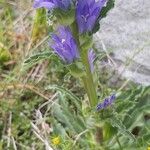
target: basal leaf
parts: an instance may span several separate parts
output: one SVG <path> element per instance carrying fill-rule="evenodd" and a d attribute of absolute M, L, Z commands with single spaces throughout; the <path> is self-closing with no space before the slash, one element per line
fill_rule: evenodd
<path fill-rule="evenodd" d="M 128 131 L 120 119 L 115 116 L 117 115 L 114 115 L 111 119 L 110 117 L 110 122 L 112 126 L 118 128 L 118 129 L 120 132 L 121 133 L 126 136 L 130 139 L 134 141 L 135 141 L 135 138 L 133 134 L 129 131 Z"/>

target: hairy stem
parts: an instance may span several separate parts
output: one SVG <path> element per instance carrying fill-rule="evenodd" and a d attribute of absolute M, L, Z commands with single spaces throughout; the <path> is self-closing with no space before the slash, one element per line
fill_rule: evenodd
<path fill-rule="evenodd" d="M 80 46 L 80 53 L 82 61 L 83 64 L 85 68 L 86 76 L 82 77 L 83 83 L 84 83 L 84 87 L 87 93 L 89 99 L 90 105 L 91 107 L 95 107 L 96 106 L 98 101 L 96 91 L 95 84 L 94 86 L 93 76 L 91 72 L 90 65 L 88 59 L 88 49 L 84 48 L 82 50 L 81 46 L 82 48 L 79 38 L 80 34 L 79 36 L 77 25 L 75 21 L 71 26 L 72 31 L 75 38 L 77 42 L 78 46 L 79 48 Z"/>
<path fill-rule="evenodd" d="M 90 65 L 88 59 L 88 51 L 86 50 L 87 51 L 82 51 L 82 54 L 81 55 L 82 61 L 85 67 L 86 76 L 83 77 L 84 81 L 85 82 L 83 82 L 87 93 L 89 98 L 89 100 L 91 107 L 97 106 L 96 105 L 98 101 L 97 98 L 96 90 L 93 79 L 93 76 L 90 69 Z"/>

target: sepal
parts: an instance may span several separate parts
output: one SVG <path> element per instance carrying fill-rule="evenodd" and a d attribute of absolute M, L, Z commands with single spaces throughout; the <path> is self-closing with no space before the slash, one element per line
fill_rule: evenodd
<path fill-rule="evenodd" d="M 71 8 L 73 9 L 68 9 L 70 10 L 66 11 L 59 9 L 55 9 L 53 15 L 54 13 L 56 17 L 59 24 L 66 26 L 69 26 L 74 22 L 75 18 L 75 9 Z"/>
<path fill-rule="evenodd" d="M 85 74 L 83 67 L 84 68 L 83 64 L 80 62 L 75 62 L 69 65 L 67 65 L 67 67 L 69 70 L 71 74 L 72 75 L 77 78 L 80 78 L 86 75 Z"/>

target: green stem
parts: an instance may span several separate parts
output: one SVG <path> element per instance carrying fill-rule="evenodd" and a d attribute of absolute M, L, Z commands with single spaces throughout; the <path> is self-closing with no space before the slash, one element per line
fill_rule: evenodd
<path fill-rule="evenodd" d="M 116 140 L 119 146 L 120 150 L 124 150 L 123 149 L 119 140 L 118 136 L 116 136 Z"/>
<path fill-rule="evenodd" d="M 96 91 L 93 79 L 93 75 L 92 75 L 89 62 L 88 57 L 88 52 L 87 50 L 83 50 L 81 55 L 82 61 L 85 67 L 86 76 L 83 77 L 83 80 L 84 86 L 86 90 L 87 94 L 89 98 L 89 100 L 91 107 L 92 107 L 96 106 L 97 102 L 98 102 L 97 97 Z"/>
<path fill-rule="evenodd" d="M 84 88 L 86 91 L 89 98 L 89 95 L 88 92 L 89 94 L 87 86 L 87 82 L 85 78 L 86 77 L 82 77 L 82 79 L 84 86 Z"/>
<path fill-rule="evenodd" d="M 89 62 L 88 57 L 88 50 L 86 49 L 82 49 L 80 44 L 78 30 L 76 22 L 73 22 L 71 26 L 72 32 L 76 40 L 79 47 L 81 48 L 80 51 L 82 62 L 85 67 L 86 76 L 82 77 L 83 83 L 84 83 L 84 87 L 87 93 L 89 99 L 90 105 L 91 107 L 95 107 L 96 106 L 98 101 L 97 96 L 96 90 L 93 79 L 93 75 L 92 75 Z"/>

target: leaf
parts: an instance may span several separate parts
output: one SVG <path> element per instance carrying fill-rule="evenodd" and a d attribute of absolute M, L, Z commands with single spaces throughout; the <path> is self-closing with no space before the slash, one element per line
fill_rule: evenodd
<path fill-rule="evenodd" d="M 60 105 L 62 109 L 63 113 L 68 119 L 74 128 L 77 133 L 82 132 L 84 129 L 85 131 L 85 125 L 83 119 L 81 119 L 82 115 L 83 114 L 78 112 L 78 114 L 75 109 L 71 107 L 67 101 L 66 103 L 66 99 L 65 96 L 60 95 Z"/>
<path fill-rule="evenodd" d="M 72 125 L 72 124 L 68 118 L 63 112 L 63 110 L 62 110 L 60 105 L 58 104 L 54 104 L 52 108 L 52 112 L 53 116 L 57 118 L 57 120 L 66 126 L 67 126 L 67 128 L 74 132 L 75 132 L 75 130 Z"/>
<path fill-rule="evenodd" d="M 54 118 L 53 123 L 54 128 L 52 129 L 54 129 L 54 133 L 58 135 L 62 135 L 60 136 L 64 138 L 67 137 L 67 134 L 65 130 L 61 124 L 56 120 Z"/>
<path fill-rule="evenodd" d="M 55 86 L 57 85 L 51 85 L 53 86 L 49 86 L 45 89 L 48 90 L 48 89 L 55 90 L 61 92 L 60 96 L 59 94 L 59 99 L 58 103 L 53 106 L 52 110 L 53 114 L 57 119 L 60 122 L 65 125 L 66 129 L 70 132 L 72 131 L 77 134 L 78 132 L 78 134 L 87 128 L 86 127 L 84 120 L 82 116 L 81 107 L 80 99 L 73 94 L 73 93 L 68 90 L 67 90 L 63 87 Z M 72 105 L 73 103 L 77 108 L 77 113 L 76 111 L 76 107 L 75 109 L 71 107 L 71 105 L 68 100 L 68 98 L 72 101 Z"/>
<path fill-rule="evenodd" d="M 138 144 L 142 146 L 145 146 L 146 144 L 150 144 L 150 134 L 148 133 L 144 135 L 137 140 Z"/>
<path fill-rule="evenodd" d="M 57 19 L 57 20 L 59 23 L 60 24 L 65 26 L 69 26 L 74 22 L 75 18 L 75 9 L 71 9 L 67 11 L 64 11 L 60 9 L 55 9 L 53 13 L 54 13 Z"/>
<path fill-rule="evenodd" d="M 134 141 L 136 140 L 133 134 L 126 129 L 126 128 L 120 119 L 116 117 L 118 115 L 114 115 L 111 119 L 110 117 L 110 122 L 112 126 L 118 128 L 119 131 L 124 135 L 125 135 L 130 139 Z"/>
<path fill-rule="evenodd" d="M 70 74 L 76 78 L 79 78 L 84 76 L 85 74 L 83 70 L 83 67 L 82 62 L 80 66 L 80 62 L 76 63 L 78 62 L 75 63 L 73 63 L 67 66 L 67 67 L 70 72 Z"/>
<path fill-rule="evenodd" d="M 51 52 L 49 50 L 48 52 L 46 51 L 47 52 L 42 52 L 35 54 L 28 58 L 24 61 L 24 66 L 28 68 L 32 67 L 34 65 L 43 60 L 49 59 L 53 56 L 55 55 Z"/>
<path fill-rule="evenodd" d="M 143 116 L 144 118 L 144 114 L 149 113 L 150 107 L 148 103 L 149 98 L 149 94 L 148 96 L 147 91 L 150 89 L 146 87 L 138 87 L 140 88 L 136 88 L 128 98 L 128 99 L 124 100 L 128 102 L 130 101 L 135 102 L 137 102 L 133 104 L 127 108 L 126 107 L 126 112 L 125 116 L 126 115 L 123 119 L 123 122 L 126 127 L 131 129 L 132 128 L 139 125 L 140 127 L 143 123 L 144 125 Z"/>
<path fill-rule="evenodd" d="M 59 91 L 64 94 L 64 95 L 69 96 L 72 101 L 76 106 L 78 109 L 79 110 L 81 110 L 81 106 L 80 101 L 81 103 L 80 99 L 71 92 L 63 87 L 62 87 L 55 85 L 51 85 L 47 87 L 46 86 L 46 90 L 54 90 Z"/>
<path fill-rule="evenodd" d="M 79 113 L 75 113 L 75 111 L 66 100 L 65 96 L 61 95 L 60 94 L 58 103 L 53 105 L 52 109 L 52 113 L 55 118 L 66 128 L 67 132 L 74 134 L 79 134 L 81 132 L 85 130 L 85 125 L 83 121 L 79 118 L 77 118 L 83 115 Z"/>

